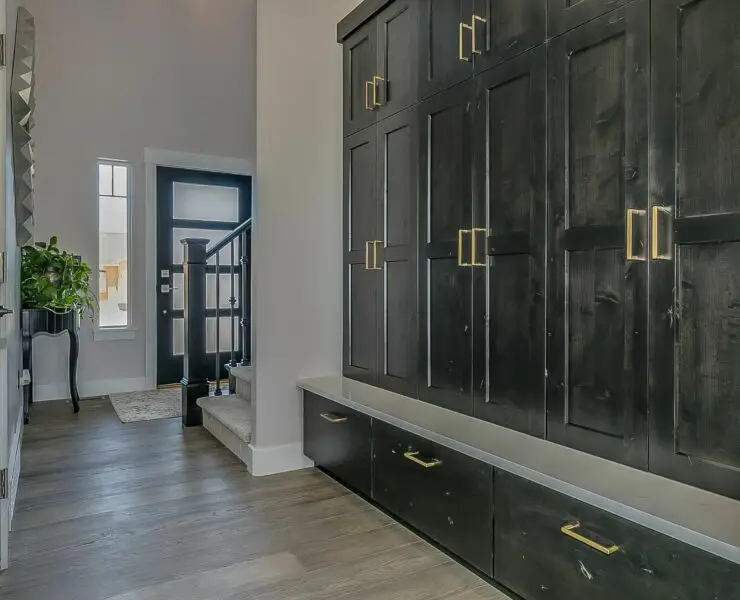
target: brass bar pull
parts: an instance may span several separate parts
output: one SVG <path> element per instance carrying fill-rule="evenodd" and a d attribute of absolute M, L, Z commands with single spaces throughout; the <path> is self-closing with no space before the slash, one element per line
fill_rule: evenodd
<path fill-rule="evenodd" d="M 371 241 L 366 241 L 365 244 L 365 269 L 368 270 L 373 270 L 371 266 L 370 265 L 370 245 L 374 243 Z"/>
<path fill-rule="evenodd" d="M 370 103 L 370 88 L 373 87 L 374 89 L 373 81 L 365 81 L 365 110 L 369 111 L 373 111 L 374 107 Z"/>
<path fill-rule="evenodd" d="M 480 267 L 484 267 L 487 265 L 485 255 L 488 252 L 484 252 L 484 262 L 477 262 L 476 258 L 477 252 L 477 241 L 476 237 L 477 233 L 482 233 L 487 234 L 487 229 L 479 228 L 473 228 L 471 231 L 471 247 L 472 245 L 471 254 L 471 266 Z"/>
<path fill-rule="evenodd" d="M 645 210 L 635 209 L 628 209 L 626 217 L 626 259 L 629 261 L 645 261 L 646 257 L 634 254 L 633 242 L 634 234 L 634 217 L 637 216 L 643 217 L 647 214 Z"/>
<path fill-rule="evenodd" d="M 596 550 L 604 554 L 609 555 L 616 553 L 619 549 L 619 546 L 615 545 L 608 547 L 598 543 L 576 532 L 576 529 L 580 528 L 580 522 L 577 522 L 568 524 L 561 527 L 561 532 L 567 536 L 580 542 L 591 548 Z"/>
<path fill-rule="evenodd" d="M 373 109 L 381 107 L 385 104 L 378 100 L 378 83 L 385 83 L 385 78 L 375 75 L 377 76 L 373 76 L 372 84 L 373 88 L 372 97 L 373 100 L 372 105 Z"/>
<path fill-rule="evenodd" d="M 467 267 L 474 266 L 470 263 L 463 260 L 463 236 L 467 233 L 472 235 L 472 230 L 468 229 L 460 229 L 458 232 L 458 266 L 463 267 Z"/>
<path fill-rule="evenodd" d="M 330 423 L 335 424 L 345 422 L 347 421 L 347 417 L 342 417 L 329 413 L 320 413 L 320 417 Z"/>
<path fill-rule="evenodd" d="M 404 453 L 404 458 L 421 466 L 425 468 L 431 468 L 436 467 L 442 464 L 441 460 L 435 458 L 428 461 L 425 461 L 419 457 L 420 452 L 416 451 L 408 451 Z"/>
<path fill-rule="evenodd" d="M 376 240 L 371 242 L 373 246 L 373 267 L 369 270 L 375 270 L 379 271 L 383 270 L 383 266 L 378 266 L 378 244 L 384 243 L 380 240 Z"/>
<path fill-rule="evenodd" d="M 477 49 L 477 24 L 480 23 L 486 25 L 488 21 L 484 18 L 477 15 L 473 15 L 471 24 L 472 36 L 472 50 L 473 54 L 481 55 L 484 51 Z"/>
<path fill-rule="evenodd" d="M 461 22 L 459 25 L 459 60 L 466 62 L 470 62 L 472 60 L 464 54 L 464 42 L 463 38 L 465 29 L 473 31 L 473 29 L 470 25 Z"/>
<path fill-rule="evenodd" d="M 672 211 L 671 207 L 661 206 L 653 206 L 652 211 L 652 248 L 651 257 L 655 260 L 672 260 L 672 253 L 664 254 L 660 254 L 659 229 L 659 215 L 662 213 L 669 216 L 672 216 Z"/>

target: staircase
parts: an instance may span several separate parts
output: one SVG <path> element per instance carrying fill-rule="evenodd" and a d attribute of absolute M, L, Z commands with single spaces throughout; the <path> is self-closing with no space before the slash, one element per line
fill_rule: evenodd
<path fill-rule="evenodd" d="M 251 454 L 250 445 L 253 428 L 251 345 L 251 218 L 224 237 L 221 241 L 210 245 L 206 239 L 184 239 L 184 261 L 185 345 L 183 386 L 186 400 L 183 404 L 183 425 L 188 426 L 202 426 L 249 467 Z M 215 306 L 223 307 L 222 298 L 228 303 L 229 317 L 214 318 L 219 314 L 206 306 L 207 273 L 215 283 Z M 206 354 L 206 330 L 208 318 L 215 323 L 215 353 Z M 229 393 L 222 392 L 220 383 L 227 376 L 229 380 Z M 211 383 L 215 383 L 215 395 L 210 396 L 208 390 Z"/>

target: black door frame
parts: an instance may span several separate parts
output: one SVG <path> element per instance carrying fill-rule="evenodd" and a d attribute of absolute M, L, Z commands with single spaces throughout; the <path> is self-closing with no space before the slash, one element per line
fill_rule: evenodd
<path fill-rule="evenodd" d="M 156 332 L 157 386 L 178 383 L 183 375 L 182 356 L 173 356 L 173 319 L 184 317 L 184 310 L 173 310 L 171 292 L 174 274 L 183 272 L 182 265 L 172 264 L 173 228 L 203 229 L 223 231 L 223 236 L 250 217 L 252 212 L 252 176 L 237 175 L 179 168 L 156 166 L 156 203 L 157 207 L 156 230 L 156 301 L 157 309 Z M 238 221 L 234 222 L 173 219 L 173 186 L 174 182 L 239 188 L 239 210 Z M 216 307 L 206 311 L 206 317 L 230 317 L 230 309 Z M 247 251 L 236 245 L 234 258 L 236 274 L 240 274 L 239 259 Z M 235 340 L 237 351 L 241 348 L 242 328 L 237 325 L 238 336 Z M 230 274 L 230 265 L 220 264 L 219 274 Z M 234 311 L 237 322 L 242 319 L 241 306 Z M 209 264 L 206 269 L 208 273 L 216 273 L 216 266 Z M 225 367 L 226 360 L 222 360 L 221 375 L 226 378 Z M 170 292 L 162 292 L 162 285 L 170 285 Z M 169 277 L 162 277 L 162 270 L 169 271 Z M 215 353 L 208 353 L 212 357 L 215 362 Z"/>

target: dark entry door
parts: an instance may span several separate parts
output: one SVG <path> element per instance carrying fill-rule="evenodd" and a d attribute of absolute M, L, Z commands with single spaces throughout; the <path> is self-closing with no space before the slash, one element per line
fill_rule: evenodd
<path fill-rule="evenodd" d="M 157 384 L 161 385 L 177 383 L 183 377 L 184 325 L 183 247 L 181 240 L 187 238 L 204 238 L 216 243 L 237 226 L 251 216 L 251 177 L 160 167 L 157 171 L 157 339 L 158 355 Z M 244 251 L 235 244 L 233 254 L 229 245 L 218 254 L 218 274 L 215 257 L 209 260 L 206 278 L 206 329 L 207 351 L 216 361 L 216 321 L 220 323 L 219 347 L 223 354 L 231 350 L 232 326 L 235 345 L 239 347 L 241 307 L 236 303 L 236 317 L 232 323 L 230 306 L 232 264 L 235 275 L 234 290 L 240 290 L 239 261 Z M 220 281 L 220 293 L 217 301 L 216 281 Z"/>

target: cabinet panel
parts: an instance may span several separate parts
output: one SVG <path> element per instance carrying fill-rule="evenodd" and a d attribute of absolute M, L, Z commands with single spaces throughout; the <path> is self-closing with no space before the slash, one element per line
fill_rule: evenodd
<path fill-rule="evenodd" d="M 381 245 L 379 249 L 379 266 L 383 269 L 378 274 L 381 292 L 378 304 L 379 323 L 378 336 L 379 358 L 379 386 L 405 395 L 416 396 L 418 339 L 417 330 L 417 260 L 418 144 L 418 115 L 414 109 L 409 109 L 380 122 L 378 126 L 378 175 L 380 195 L 379 214 Z"/>
<path fill-rule="evenodd" d="M 377 217 L 378 211 L 377 176 L 377 153 L 376 130 L 372 127 L 345 139 L 344 158 L 344 375 L 372 384 L 377 381 L 377 307 L 380 279 L 379 272 L 374 268 L 379 238 Z"/>
<path fill-rule="evenodd" d="M 650 468 L 655 472 L 740 499 L 740 443 L 736 432 L 740 429 L 740 380 L 737 369 L 740 347 L 736 324 L 740 323 L 740 84 L 737 77 L 740 50 L 737 44 L 740 4 L 731 0 L 656 0 L 653 4 L 653 21 L 663 24 L 653 30 L 654 73 L 652 114 L 654 135 L 655 176 L 651 188 L 653 237 L 651 247 L 656 258 L 651 265 L 651 353 L 650 357 L 651 439 Z"/>
<path fill-rule="evenodd" d="M 476 203 L 481 205 L 478 212 L 486 217 L 488 236 L 486 248 L 488 256 L 487 285 L 475 302 L 485 313 L 476 317 L 475 322 L 486 345 L 480 349 L 476 344 L 476 392 L 475 415 L 514 429 L 544 437 L 545 389 L 544 385 L 545 309 L 546 141 L 545 122 L 546 54 L 542 46 L 477 77 L 477 107 L 475 121 Z"/>
<path fill-rule="evenodd" d="M 373 81 L 373 77 L 377 74 L 377 26 L 376 21 L 372 20 L 359 29 L 344 42 L 343 56 L 344 106 L 344 135 L 347 136 L 376 122 L 377 114 L 373 107 L 372 88 L 368 83 Z"/>
<path fill-rule="evenodd" d="M 475 0 L 474 15 L 471 25 L 475 26 L 475 70 L 480 72 L 509 59 L 545 41 L 546 35 L 547 0 Z"/>
<path fill-rule="evenodd" d="M 630 0 L 549 0 L 549 17 L 548 36 L 552 37 L 574 28 L 606 13 L 627 4 Z"/>
<path fill-rule="evenodd" d="M 472 18 L 472 0 L 418 0 L 420 7 L 419 36 L 419 91 L 422 99 L 448 88 L 471 76 L 473 72 L 472 33 L 470 29 L 461 27 L 461 24 L 470 25 Z"/>
<path fill-rule="evenodd" d="M 494 579 L 523 598 L 555 600 L 622 600 L 626 598 L 637 600 L 667 599 L 676 600 L 694 600 L 700 598 L 727 600 L 736 597 L 740 566 L 729 562 L 538 485 L 501 471 L 495 473 Z M 561 527 L 575 524 L 573 532 L 605 548 L 618 547 L 608 555 L 566 535 Z"/>
<path fill-rule="evenodd" d="M 552 298 L 549 321 L 551 337 L 548 390 L 548 439 L 641 468 L 647 468 L 646 410 L 647 364 L 647 129 L 649 58 L 649 2 L 642 0 L 582 26 L 553 41 L 550 57 L 550 205 Z"/>
<path fill-rule="evenodd" d="M 473 271 L 472 267 L 460 266 L 460 262 L 471 262 L 471 229 L 473 225 L 471 180 L 472 168 L 471 124 L 473 83 L 464 83 L 426 101 L 420 106 L 420 194 L 421 202 L 419 266 L 421 350 L 420 395 L 422 399 L 462 412 L 472 413 L 472 299 Z"/>
<path fill-rule="evenodd" d="M 413 105 L 416 101 L 418 88 L 418 25 L 419 17 L 418 10 L 419 4 L 418 0 L 396 0 L 378 16 L 378 75 L 383 78 L 379 88 L 381 106 L 378 110 L 378 120 L 383 119 Z"/>

